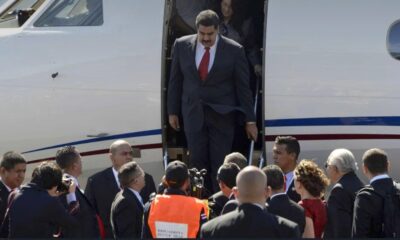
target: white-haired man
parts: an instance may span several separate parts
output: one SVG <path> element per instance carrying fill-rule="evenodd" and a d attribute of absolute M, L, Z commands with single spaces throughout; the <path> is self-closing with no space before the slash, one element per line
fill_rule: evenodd
<path fill-rule="evenodd" d="M 332 183 L 335 184 L 332 190 L 327 202 L 328 218 L 328 222 L 325 229 L 324 236 L 326 238 L 350 238 L 351 236 L 354 201 L 356 194 L 364 185 L 355 173 L 357 166 L 354 156 L 348 149 L 337 149 L 332 151 L 328 158 L 325 166 L 327 174 Z"/>

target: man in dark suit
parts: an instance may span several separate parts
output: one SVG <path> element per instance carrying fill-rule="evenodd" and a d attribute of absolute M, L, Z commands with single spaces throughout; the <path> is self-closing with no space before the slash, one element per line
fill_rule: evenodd
<path fill-rule="evenodd" d="M 268 202 L 268 212 L 290 220 L 298 224 L 301 235 L 304 231 L 305 225 L 305 213 L 303 208 L 292 200 L 291 201 L 283 189 L 285 184 L 284 179 L 284 175 L 282 171 L 278 166 L 274 165 L 269 165 L 262 169 L 267 177 L 267 181 L 268 185 L 271 189 L 271 194 L 270 198 Z"/>
<path fill-rule="evenodd" d="M 227 154 L 231 151 L 237 114 L 240 113 L 241 119 L 245 124 L 248 137 L 257 140 L 257 130 L 253 108 L 252 94 L 249 85 L 249 73 L 247 61 L 243 47 L 234 41 L 220 35 L 218 31 L 219 21 L 218 15 L 209 9 L 200 13 L 196 19 L 197 34 L 187 36 L 177 39 L 174 45 L 170 79 L 168 85 L 168 106 L 169 122 L 172 128 L 178 131 L 180 130 L 179 115 L 183 117 L 184 128 L 190 154 L 190 165 L 199 169 L 207 169 L 211 179 L 206 179 L 207 188 L 214 192 L 218 191 L 218 184 L 216 180 L 217 171 Z"/>
<path fill-rule="evenodd" d="M 236 177 L 240 170 L 240 169 L 236 164 L 232 163 L 225 163 L 218 169 L 217 179 L 220 187 L 220 191 L 211 196 L 208 201 L 210 209 L 212 210 L 212 217 L 219 216 L 223 208 L 228 201 L 230 196 L 231 196 L 233 187 L 236 186 Z"/>
<path fill-rule="evenodd" d="M 0 174 L 1 178 L 0 183 L 0 225 L 3 221 L 4 217 L 8 204 L 8 199 L 10 192 L 14 189 L 19 188 L 23 181 L 24 181 L 26 169 L 26 161 L 23 156 L 13 151 L 9 151 L 4 154 L 1 161 L 0 166 Z"/>
<path fill-rule="evenodd" d="M 118 140 L 111 144 L 109 157 L 110 157 L 112 163 L 112 167 L 106 169 L 89 177 L 85 190 L 85 194 L 95 208 L 103 223 L 105 232 L 107 238 L 111 238 L 113 237 L 110 220 L 111 205 L 116 195 L 120 190 L 120 184 L 118 178 L 118 171 L 122 165 L 133 160 L 133 152 L 129 143 L 123 140 Z M 154 190 L 155 186 L 153 186 Z"/>
<path fill-rule="evenodd" d="M 237 185 L 234 190 L 236 197 L 240 204 L 238 209 L 214 219 L 204 224 L 201 229 L 201 238 L 300 238 L 300 233 L 297 224 L 283 218 L 271 214 L 266 211 L 264 207 L 268 194 L 267 185 L 267 179 L 264 173 L 259 169 L 253 166 L 249 166 L 242 170 L 237 177 Z"/>
<path fill-rule="evenodd" d="M 82 162 L 80 154 L 77 149 L 73 146 L 67 146 L 58 150 L 55 158 L 56 162 L 64 172 L 64 178 L 74 182 L 77 187 L 75 191 L 76 199 L 80 206 L 80 210 L 77 216 L 78 222 L 79 220 L 79 225 L 72 228 L 66 228 L 62 229 L 62 236 L 65 238 L 100 238 L 100 232 L 96 215 L 97 214 L 95 209 L 87 198 L 83 193 L 79 186 L 78 178 L 82 173 Z M 60 199 L 67 207 L 67 201 L 66 194 L 60 195 Z"/>
<path fill-rule="evenodd" d="M 13 189 L 18 189 L 24 180 L 26 169 L 26 161 L 22 155 L 12 151 L 4 153 L 0 165 L 0 174 L 1 178 L 0 183 L 0 224 L 2 224 L 0 231 L 0 237 L 5 239 L 8 235 L 8 221 L 3 222 L 6 212 L 8 205 L 8 199 L 10 194 Z"/>
<path fill-rule="evenodd" d="M 328 221 L 324 233 L 324 238 L 351 238 L 353 215 L 354 202 L 356 194 L 364 185 L 354 172 L 357 171 L 356 161 L 353 154 L 348 149 L 335 149 L 329 156 L 326 163 L 326 169 L 327 175 L 334 186 L 332 189 L 327 202 Z"/>
<path fill-rule="evenodd" d="M 297 160 L 300 153 L 300 147 L 299 143 L 295 137 L 289 136 L 277 136 L 273 148 L 273 155 L 274 163 L 279 166 L 285 175 L 285 190 L 290 199 L 297 203 L 301 200 L 300 195 L 295 191 L 294 186 L 294 170 L 297 164 Z"/>
<path fill-rule="evenodd" d="M 69 205 L 69 213 L 58 199 L 59 193 L 57 189 L 61 184 L 62 180 L 62 171 L 54 162 L 44 162 L 34 169 L 31 182 L 23 187 L 18 191 L 14 193 L 10 207 L 8 218 L 9 218 L 9 238 L 51 238 L 54 234 L 58 232 L 55 226 L 63 228 L 69 228 L 78 227 L 79 225 L 76 215 L 79 211 L 79 205 L 76 201 L 75 189 L 77 185 L 73 182 L 69 185 L 67 198 Z"/>
<path fill-rule="evenodd" d="M 352 232 L 352 237 L 357 238 L 376 238 L 385 237 L 383 226 L 384 220 L 384 199 L 383 197 L 393 189 L 393 181 L 388 174 L 388 168 L 389 162 L 387 158 L 387 155 L 383 150 L 374 148 L 376 149 L 371 149 L 365 152 L 362 158 L 363 160 L 363 171 L 364 173 L 370 181 L 370 187 L 362 189 L 357 193 L 354 204 L 354 210 Z"/>
<path fill-rule="evenodd" d="M 116 196 L 111 207 L 111 219 L 110 219 L 114 237 L 115 239 L 122 238 L 140 238 L 141 236 L 143 215 L 143 202 L 139 193 L 145 184 L 144 172 L 136 162 L 128 162 L 120 168 L 118 176 L 122 189 Z"/>

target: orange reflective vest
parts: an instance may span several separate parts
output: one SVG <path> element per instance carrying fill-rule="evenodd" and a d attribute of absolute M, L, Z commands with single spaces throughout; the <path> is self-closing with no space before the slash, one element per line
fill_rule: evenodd
<path fill-rule="evenodd" d="M 196 238 L 198 232 L 200 227 L 200 221 L 201 213 L 204 212 L 204 217 L 208 217 L 208 207 L 205 202 L 196 198 L 180 195 L 157 195 L 151 204 L 148 220 L 148 225 L 153 238 Z"/>

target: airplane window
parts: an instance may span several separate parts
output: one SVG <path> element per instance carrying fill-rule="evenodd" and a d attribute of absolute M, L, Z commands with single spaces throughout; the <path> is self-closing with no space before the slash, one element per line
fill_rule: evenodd
<path fill-rule="evenodd" d="M 387 48 L 389 52 L 392 57 L 398 60 L 400 60 L 400 20 L 391 25 L 391 27 L 389 28 L 387 40 Z"/>
<path fill-rule="evenodd" d="M 29 19 L 29 18 L 35 11 L 44 1 L 45 0 L 17 0 L 10 6 L 0 14 L 0 28 L 16 28 L 22 26 L 25 21 Z"/>
<path fill-rule="evenodd" d="M 34 24 L 35 27 L 44 27 L 67 26 L 99 26 L 103 24 L 103 13 L 102 0 L 56 0 L 43 14 Z"/>

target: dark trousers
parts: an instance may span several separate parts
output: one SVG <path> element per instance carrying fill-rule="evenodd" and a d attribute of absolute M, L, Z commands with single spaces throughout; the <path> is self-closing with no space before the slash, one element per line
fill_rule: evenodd
<path fill-rule="evenodd" d="M 233 113 L 229 113 L 224 115 L 218 113 L 208 108 L 204 113 L 204 125 L 199 131 L 191 132 L 185 132 L 188 144 L 190 160 L 189 167 L 191 168 L 195 167 L 199 170 L 206 169 L 207 173 L 205 180 L 205 187 L 212 193 L 219 191 L 219 186 L 216 178 L 219 167 L 223 164 L 224 157 L 231 152 L 234 135 L 234 130 L 235 118 Z"/>

